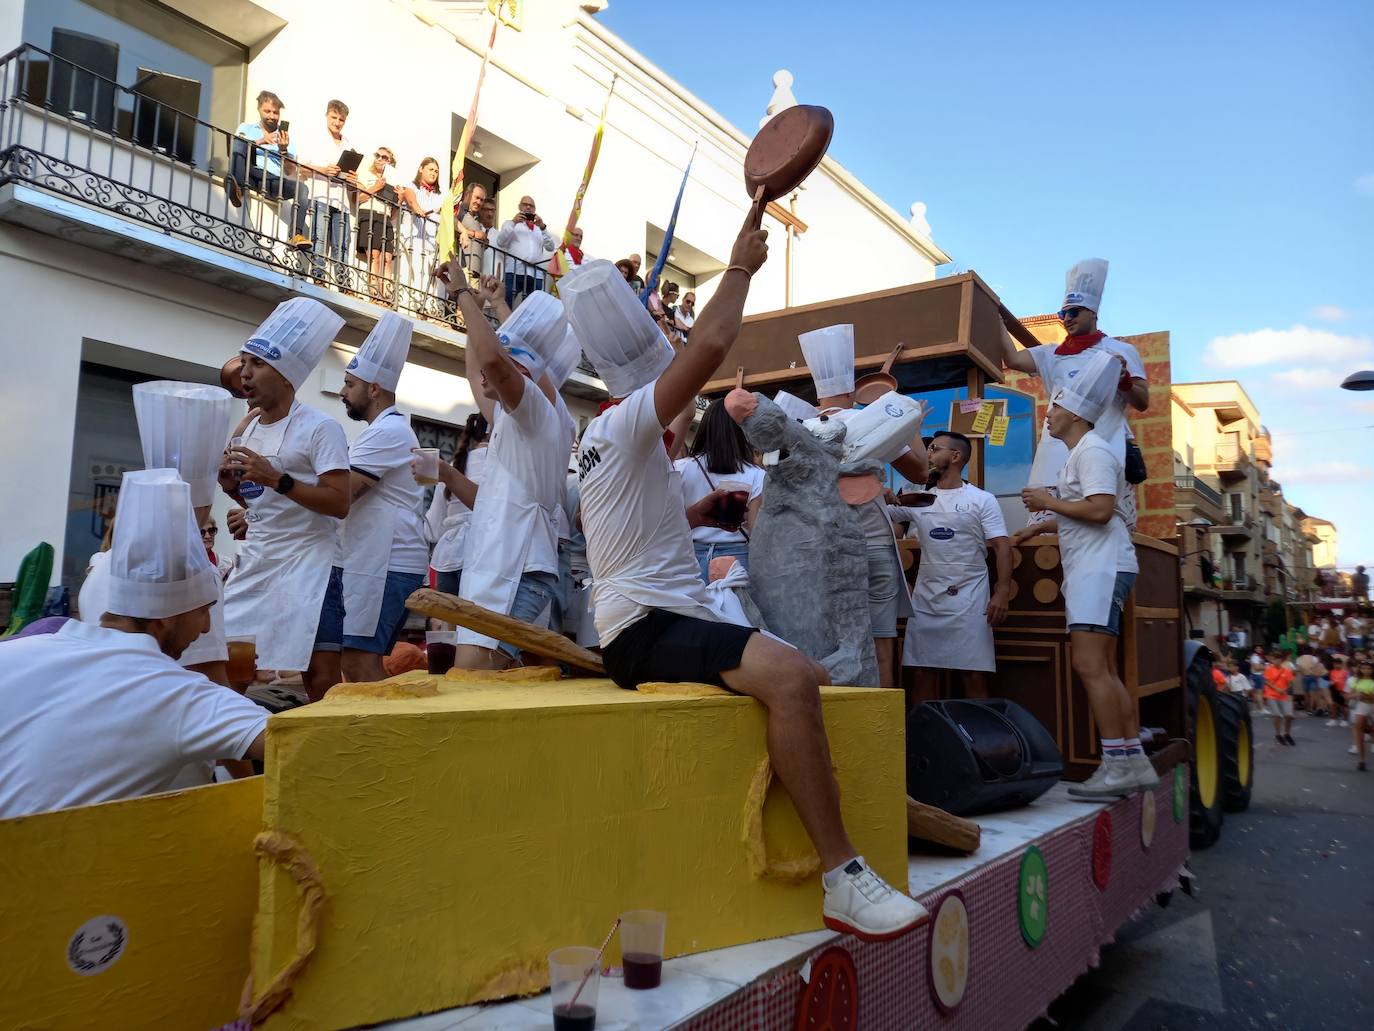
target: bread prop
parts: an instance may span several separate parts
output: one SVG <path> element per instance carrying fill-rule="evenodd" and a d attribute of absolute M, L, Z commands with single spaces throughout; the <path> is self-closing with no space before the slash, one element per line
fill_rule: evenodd
<path fill-rule="evenodd" d="M 338 684 L 328 690 L 324 697 L 325 701 L 347 698 L 367 698 L 391 700 L 436 697 L 439 693 L 437 676 L 422 679 L 388 680 L 373 682 L 347 682 Z"/>
<path fill-rule="evenodd" d="M 605 667 L 597 655 L 577 645 L 559 633 L 530 625 L 507 615 L 491 611 L 464 599 L 423 587 L 411 594 L 406 603 L 409 610 L 472 630 L 482 635 L 497 638 L 525 651 L 604 677 Z"/>
<path fill-rule="evenodd" d="M 491 670 L 452 668 L 443 675 L 443 679 L 449 683 L 489 684 L 494 683 L 540 683 L 557 681 L 562 678 L 562 672 L 558 666 L 525 666 L 501 670 Z"/>

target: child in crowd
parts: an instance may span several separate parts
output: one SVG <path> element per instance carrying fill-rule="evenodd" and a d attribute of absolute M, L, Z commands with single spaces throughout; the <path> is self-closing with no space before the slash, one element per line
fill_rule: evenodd
<path fill-rule="evenodd" d="M 1241 673 L 1239 664 L 1234 658 L 1227 661 L 1227 684 L 1230 691 L 1244 697 L 1248 696 L 1252 688 L 1249 678 Z"/>
<path fill-rule="evenodd" d="M 1270 662 L 1266 667 L 1264 695 L 1274 723 L 1275 739 L 1281 745 L 1295 745 L 1291 733 L 1293 714 L 1293 702 L 1290 694 L 1294 673 L 1285 660 L 1282 649 L 1276 649 L 1271 653 Z"/>
<path fill-rule="evenodd" d="M 1366 729 L 1374 719 L 1374 666 L 1367 660 L 1358 665 L 1358 676 L 1347 681 L 1349 689 L 1349 699 L 1352 705 L 1354 736 L 1353 749 L 1357 756 L 1357 771 L 1366 772 Z"/>
<path fill-rule="evenodd" d="M 1327 722 L 1327 726 L 1349 727 L 1349 700 L 1345 693 L 1348 671 L 1345 667 L 1345 660 L 1339 656 L 1332 659 L 1332 667 L 1329 674 L 1331 706 L 1331 717 Z"/>

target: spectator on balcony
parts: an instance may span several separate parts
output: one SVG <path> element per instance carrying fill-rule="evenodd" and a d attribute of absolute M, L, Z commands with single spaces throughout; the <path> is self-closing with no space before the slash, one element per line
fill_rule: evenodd
<path fill-rule="evenodd" d="M 502 224 L 492 241 L 496 247 L 506 252 L 507 265 L 504 278 L 506 304 L 513 308 L 526 294 L 544 290 L 545 270 L 539 263 L 558 246 L 538 215 L 533 198 L 527 195 L 520 198 L 518 215 Z"/>
<path fill-rule="evenodd" d="M 483 255 L 490 242 L 487 229 L 481 221 L 481 211 L 488 198 L 484 186 L 478 183 L 468 183 L 459 206 L 459 217 L 458 222 L 463 263 L 470 279 L 477 280 L 482 272 Z"/>
<path fill-rule="evenodd" d="M 341 171 L 340 161 L 345 150 L 351 150 L 351 144 L 342 132 L 350 111 L 342 100 L 332 99 L 327 102 L 324 131 L 314 134 L 303 133 L 299 164 L 314 174 L 310 178 L 312 197 L 310 208 L 309 228 L 313 251 L 312 276 L 317 282 L 324 282 L 327 264 L 332 267 L 332 279 L 342 289 L 347 289 L 352 281 L 347 257 L 350 238 L 350 219 L 346 184 L 356 185 L 356 173 Z"/>
<path fill-rule="evenodd" d="M 426 156 L 421 162 L 411 183 L 403 188 L 402 196 L 407 212 L 403 224 L 403 245 L 410 261 L 409 280 L 416 289 L 428 290 L 431 276 L 437 255 L 437 237 L 438 223 L 436 213 L 443 204 L 444 193 L 439 184 L 441 172 L 438 159 Z"/>
<path fill-rule="evenodd" d="M 383 301 L 388 299 L 393 281 L 393 263 L 396 247 L 396 224 L 399 213 L 399 195 L 394 180 L 395 156 L 388 147 L 379 147 L 374 153 L 371 164 L 367 170 L 359 172 L 357 186 L 358 204 L 357 208 L 358 228 L 357 255 L 367 261 L 369 272 L 369 293 L 374 300 Z"/>
<path fill-rule="evenodd" d="M 1352 576 L 1352 599 L 1356 602 L 1369 603 L 1369 578 L 1365 571 L 1365 566 L 1357 564 L 1356 571 Z"/>
<path fill-rule="evenodd" d="M 312 240 L 306 235 L 309 193 L 299 179 L 299 170 L 287 130 L 282 127 L 281 116 L 282 103 L 277 94 L 264 90 L 256 98 L 259 121 L 244 123 L 238 127 L 231 151 L 231 170 L 226 182 L 227 197 L 235 207 L 241 207 L 243 188 L 255 189 L 271 200 L 285 200 L 291 202 L 294 234 L 289 244 L 295 250 L 310 250 Z"/>
<path fill-rule="evenodd" d="M 677 309 L 674 321 L 676 328 L 684 340 L 688 337 L 695 320 L 695 291 L 688 291 L 683 297 L 681 302 Z"/>
<path fill-rule="evenodd" d="M 627 283 L 632 283 L 631 281 L 635 274 L 635 269 L 629 259 L 620 259 L 614 263 L 616 268 L 621 274 Z"/>
<path fill-rule="evenodd" d="M 657 286 L 649 295 L 648 309 L 664 334 L 672 342 L 677 336 L 675 329 L 676 305 L 679 289 L 677 283 L 665 282 L 660 290 Z"/>
<path fill-rule="evenodd" d="M 627 281 L 635 292 L 636 296 L 642 296 L 645 288 L 645 281 L 638 275 L 642 264 L 642 258 L 638 253 L 632 253 L 626 260 L 630 266 L 630 273 L 627 277 Z"/>
<path fill-rule="evenodd" d="M 504 264 L 500 252 L 491 246 L 482 247 L 481 276 L 493 276 L 499 279 L 504 279 Z M 488 240 L 495 232 L 497 207 L 494 199 L 488 198 L 482 203 L 478 218 L 479 224 Z"/>

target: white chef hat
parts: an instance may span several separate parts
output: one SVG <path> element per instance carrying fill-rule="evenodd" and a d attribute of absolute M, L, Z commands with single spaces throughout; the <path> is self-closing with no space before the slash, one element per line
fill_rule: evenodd
<path fill-rule="evenodd" d="M 346 368 L 346 372 L 365 382 L 375 383 L 387 391 L 395 392 L 409 352 L 413 326 L 410 320 L 394 312 L 385 312 Z"/>
<path fill-rule="evenodd" d="M 344 323 L 344 319 L 316 300 L 305 298 L 293 298 L 280 304 L 254 332 L 240 350 L 266 361 L 296 388 L 300 387 L 320 360 Z"/>
<path fill-rule="evenodd" d="M 816 387 L 818 398 L 830 397 L 853 392 L 855 355 L 853 324 L 840 324 L 821 328 L 802 334 L 798 337 L 804 357 Z"/>
<path fill-rule="evenodd" d="M 1095 313 L 1099 312 L 1108 270 L 1108 260 L 1093 258 L 1080 261 L 1070 268 L 1066 276 L 1065 294 L 1060 309 L 1077 306 L 1088 308 Z"/>
<path fill-rule="evenodd" d="M 1096 347 L 1084 353 L 1087 361 L 1067 370 L 1068 382 L 1052 397 L 1051 402 L 1096 425 L 1115 398 L 1122 368 L 1121 362 L 1111 353 Z"/>
<path fill-rule="evenodd" d="M 555 389 L 561 389 L 582 359 L 582 346 L 575 332 L 569 324 L 563 341 L 554 353 L 548 364 L 547 373 Z"/>
<path fill-rule="evenodd" d="M 774 402 L 782 409 L 789 419 L 803 421 L 816 417 L 819 413 L 816 407 L 784 390 L 779 390 L 773 398 Z"/>
<path fill-rule="evenodd" d="M 219 599 L 218 573 L 210 563 L 192 512 L 191 489 L 173 468 L 128 472 L 123 475 L 118 501 L 109 566 L 108 612 L 119 615 L 147 619 L 167 618 L 198 608 Z"/>
<path fill-rule="evenodd" d="M 604 258 L 587 262 L 568 273 L 560 283 L 559 288 L 567 316 L 587 355 L 613 397 L 625 397 L 658 378 L 673 360 L 672 348 L 649 313 L 616 267 Z"/>
<path fill-rule="evenodd" d="M 174 468 L 191 489 L 191 505 L 201 507 L 212 504 L 215 498 L 219 463 L 228 437 L 233 398 L 227 391 L 219 387 L 187 382 L 155 381 L 134 385 L 132 392 L 145 468 Z"/>
<path fill-rule="evenodd" d="M 561 303 L 548 293 L 535 292 L 528 295 L 496 332 L 502 346 L 511 357 L 529 371 L 531 378 L 537 381 L 546 369 L 565 339 L 568 331 L 568 322 Z"/>

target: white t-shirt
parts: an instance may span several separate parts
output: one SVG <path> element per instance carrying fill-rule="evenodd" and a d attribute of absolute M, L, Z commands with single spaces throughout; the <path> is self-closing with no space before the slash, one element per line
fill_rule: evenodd
<path fill-rule="evenodd" d="M 1089 360 L 1093 350 L 1103 350 L 1122 357 L 1132 378 L 1145 378 L 1145 370 L 1138 352 L 1131 344 L 1109 337 L 1105 337 L 1093 347 L 1074 355 L 1058 355 L 1054 345 L 1046 344 L 1026 349 L 1034 362 L 1048 398 L 1052 398 L 1059 389 L 1066 387 Z M 1046 419 L 1037 447 L 1028 486 L 1052 486 L 1068 457 L 1068 451 L 1063 442 L 1050 435 Z M 1094 432 L 1110 444 L 1119 461 L 1125 461 L 1125 444 L 1128 434 L 1125 414 L 1127 402 L 1126 394 L 1118 391 L 1108 409 L 1094 425 Z"/>
<path fill-rule="evenodd" d="M 609 645 L 622 630 L 655 608 L 718 622 L 702 582 L 686 515 L 682 481 L 672 465 L 663 442 L 664 425 L 659 421 L 654 400 L 655 383 L 649 383 L 592 421 L 584 433 L 579 450 L 579 490 L 588 561 L 593 578 L 593 600 L 597 633 L 602 647 Z"/>
<path fill-rule="evenodd" d="M 1247 693 L 1254 687 L 1247 677 L 1240 673 L 1227 675 L 1229 690 L 1236 693 Z"/>
<path fill-rule="evenodd" d="M 890 505 L 886 508 L 896 522 L 904 519 L 908 522 L 907 537 L 918 537 L 919 533 L 914 520 L 915 514 L 924 511 L 960 511 L 959 506 L 970 506 L 979 519 L 985 541 L 1009 536 L 1002 511 L 994 495 L 966 482 L 961 487 L 948 489 L 934 488 L 936 499 L 928 508 L 921 509 Z"/>
<path fill-rule="evenodd" d="M 326 127 L 308 135 L 298 149 L 299 161 L 314 168 L 325 168 L 339 163 L 341 155 L 345 150 L 352 149 L 349 140 L 343 136 L 336 141 Z M 335 207 L 345 207 L 347 194 L 341 185 L 334 183 L 332 196 L 325 192 L 331 186 L 331 180 L 323 176 L 313 175 L 309 180 L 317 192 L 313 196 L 330 200 Z"/>
<path fill-rule="evenodd" d="M 93 626 L 72 620 L 55 633 L 16 640 L 0 647 L 0 735 L 6 744 L 0 751 L 0 818 L 135 797 L 167 790 L 187 763 L 240 758 L 266 726 L 268 711 L 242 696 L 182 667 L 161 652 L 152 636 Z"/>
<path fill-rule="evenodd" d="M 378 415 L 349 446 L 349 462 L 351 469 L 372 480 L 372 487 L 353 503 L 342 530 L 343 547 L 346 554 L 351 542 L 350 525 L 356 526 L 355 513 L 377 505 L 389 505 L 395 509 L 392 525 L 391 555 L 387 568 L 398 572 L 423 573 L 427 570 L 429 557 L 421 511 L 423 507 L 423 488 L 415 479 L 411 469 L 412 449 L 419 447 L 418 440 L 406 418 L 392 406 Z"/>
<path fill-rule="evenodd" d="M 1249 663 L 1252 673 L 1262 674 L 1267 664 L 1267 661 L 1262 653 L 1252 653 L 1249 659 Z"/>
<path fill-rule="evenodd" d="M 435 542 L 430 564 L 438 572 L 449 572 L 461 570 L 464 563 L 464 549 L 473 512 L 455 495 L 446 496 L 443 487 L 437 487 L 426 520 L 427 536 Z M 480 485 L 486 458 L 486 446 L 469 449 L 464 474 L 468 479 Z"/>
<path fill-rule="evenodd" d="M 1108 562 L 1114 554 L 1115 572 L 1138 572 L 1138 563 L 1122 503 L 1126 488 L 1123 463 L 1113 454 L 1112 445 L 1090 430 L 1069 453 L 1068 461 L 1060 472 L 1057 485 L 1060 499 L 1068 501 L 1080 501 L 1096 495 L 1111 494 L 1116 498 L 1113 518 L 1106 524 L 1089 523 L 1061 515 L 1056 516 L 1064 546 L 1097 556 Z"/>
<path fill-rule="evenodd" d="M 750 504 L 762 495 L 766 470 L 756 465 L 747 465 L 737 472 L 727 473 L 710 472 L 705 458 L 686 457 L 675 461 L 674 467 L 681 477 L 685 503 L 690 506 L 714 491 L 710 483 L 720 484 L 723 480 L 749 484 L 749 500 Z M 697 542 L 713 544 L 722 543 L 747 543 L 747 539 L 742 532 L 725 530 L 714 527 L 692 527 L 692 539 Z"/>

